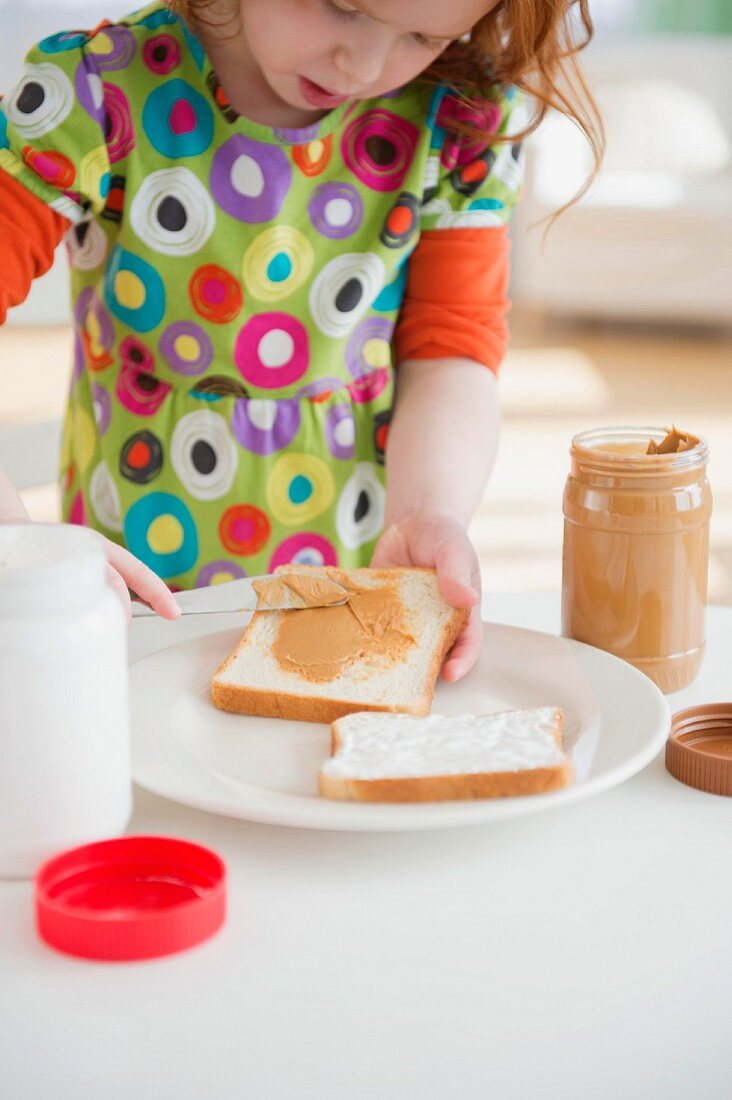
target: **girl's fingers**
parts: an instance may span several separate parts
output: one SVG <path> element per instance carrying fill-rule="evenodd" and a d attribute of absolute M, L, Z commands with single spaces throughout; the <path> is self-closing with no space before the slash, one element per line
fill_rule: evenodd
<path fill-rule="evenodd" d="M 121 600 L 124 609 L 127 616 L 128 624 L 131 620 L 132 614 L 131 602 L 128 590 L 124 580 L 114 567 L 108 563 L 107 568 L 107 581 Z"/>
<path fill-rule="evenodd" d="M 163 618 L 174 620 L 181 615 L 180 609 L 173 595 L 164 582 L 151 570 L 127 550 L 105 539 L 106 550 L 109 563 L 134 593 L 146 602 Z"/>
<path fill-rule="evenodd" d="M 461 531 L 450 536 L 443 542 L 439 544 L 435 559 L 439 588 L 444 598 L 455 607 L 471 608 L 478 604 L 480 599 L 480 574 L 476 554 L 466 534 Z"/>
<path fill-rule="evenodd" d="M 480 653 L 483 639 L 484 628 L 480 616 L 480 608 L 474 607 L 467 625 L 453 646 L 443 667 L 442 672 L 443 679 L 448 682 L 454 682 L 464 677 L 474 666 Z"/>
<path fill-rule="evenodd" d="M 382 534 L 374 553 L 371 564 L 375 568 L 416 565 L 436 568 L 439 591 L 451 605 L 460 608 L 471 608 L 479 604 L 481 584 L 479 564 L 473 547 L 464 529 L 457 524 L 433 520 L 393 525 Z"/>
<path fill-rule="evenodd" d="M 385 568 L 401 566 L 409 566 L 413 564 L 409 550 L 408 541 L 400 526 L 390 526 L 381 536 L 377 543 L 371 563 L 372 568 Z"/>

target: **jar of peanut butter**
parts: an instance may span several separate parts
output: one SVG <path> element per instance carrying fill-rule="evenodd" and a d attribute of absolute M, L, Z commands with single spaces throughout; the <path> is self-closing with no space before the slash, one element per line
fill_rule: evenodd
<path fill-rule="evenodd" d="M 667 694 L 691 684 L 699 671 L 705 648 L 705 617 L 712 496 L 707 477 L 708 444 L 685 433 L 654 428 L 606 428 L 581 433 L 572 439 L 570 473 L 565 487 L 562 604 L 562 634 L 616 654 L 647 674 Z"/>

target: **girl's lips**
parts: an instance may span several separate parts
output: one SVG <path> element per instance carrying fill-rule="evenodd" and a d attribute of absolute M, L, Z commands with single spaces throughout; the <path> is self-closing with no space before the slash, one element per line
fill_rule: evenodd
<path fill-rule="evenodd" d="M 304 77 L 299 76 L 299 89 L 301 94 L 306 101 L 313 106 L 320 108 L 334 108 L 346 102 L 349 97 L 332 93 Z"/>

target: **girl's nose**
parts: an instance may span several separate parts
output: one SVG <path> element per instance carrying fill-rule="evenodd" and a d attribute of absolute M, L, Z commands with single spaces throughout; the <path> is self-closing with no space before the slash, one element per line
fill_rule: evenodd
<path fill-rule="evenodd" d="M 381 76 L 384 71 L 391 47 L 391 43 L 386 36 L 377 33 L 360 36 L 337 48 L 334 55 L 334 65 L 352 88 L 366 88 L 378 83 Z"/>

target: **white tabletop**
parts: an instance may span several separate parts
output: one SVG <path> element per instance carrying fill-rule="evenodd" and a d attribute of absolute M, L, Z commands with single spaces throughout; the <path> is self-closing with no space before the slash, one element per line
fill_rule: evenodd
<path fill-rule="evenodd" d="M 249 1100 L 412 1099 L 696 1100 L 729 1096 L 732 1077 L 732 801 L 689 789 L 667 776 L 661 756 L 638 777 L 603 795 L 543 814 L 469 829 L 403 834 L 328 833 L 263 826 L 207 815 L 137 790 L 130 832 L 175 834 L 212 846 L 226 859 L 230 873 L 228 921 L 219 936 L 187 954 L 147 963 L 118 965 L 86 963 L 55 954 L 35 939 L 29 883 L 0 883 L 0 1095 L 11 1100 Z M 672 708 L 729 697 L 732 609 L 712 608 L 708 618 L 709 649 L 701 675 L 692 687 L 670 699 Z M 486 614 L 495 621 L 556 632 L 559 602 L 552 596 L 488 596 Z M 197 626 L 190 620 L 172 625 L 146 619 L 134 623 L 130 638 L 133 658 L 187 636 Z"/>

